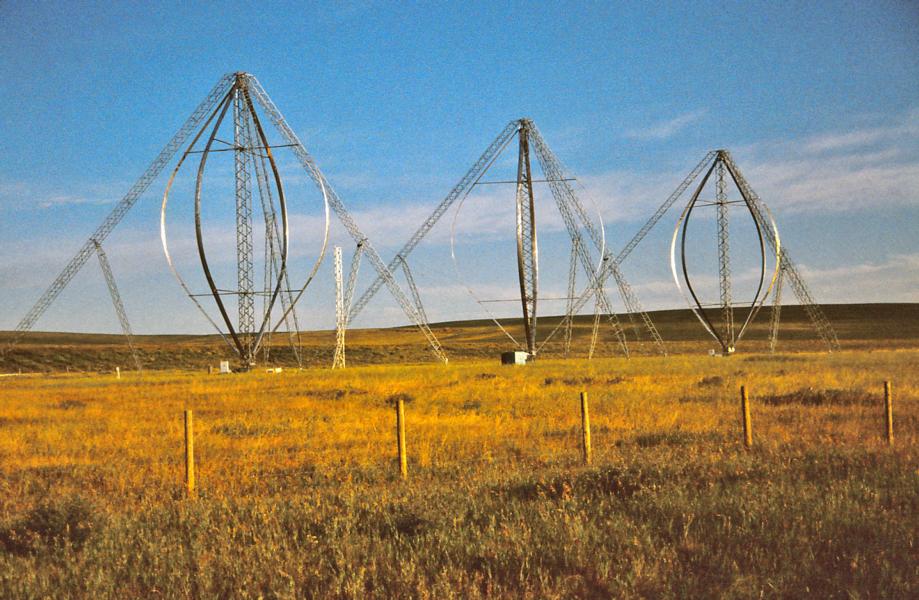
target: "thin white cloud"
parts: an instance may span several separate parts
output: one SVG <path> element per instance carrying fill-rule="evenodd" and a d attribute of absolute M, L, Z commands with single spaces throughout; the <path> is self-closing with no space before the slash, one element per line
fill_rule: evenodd
<path fill-rule="evenodd" d="M 69 205 L 101 205 L 110 204 L 113 200 L 106 198 L 90 197 L 68 194 L 55 194 L 40 198 L 30 199 L 38 208 L 45 209 Z"/>
<path fill-rule="evenodd" d="M 869 127 L 850 131 L 821 134 L 805 139 L 803 145 L 806 151 L 815 153 L 828 152 L 874 145 L 883 142 L 896 143 L 904 139 L 919 136 L 919 107 L 911 111 L 897 123 L 890 126 Z"/>
<path fill-rule="evenodd" d="M 821 291 L 818 301 L 838 303 L 855 301 L 862 302 L 919 302 L 919 253 L 893 254 L 882 260 L 822 269 L 811 268 L 806 265 L 799 265 L 803 278 Z"/>
<path fill-rule="evenodd" d="M 50 189 L 40 182 L 12 181 L 0 182 L 0 207 L 10 208 L 16 210 L 40 209 L 44 210 L 66 206 L 83 205 L 104 205 L 114 203 L 127 188 L 119 182 L 83 186 L 75 190 L 68 190 Z"/>
<path fill-rule="evenodd" d="M 701 109 L 682 114 L 674 118 L 664 121 L 642 128 L 630 130 L 625 133 L 625 137 L 632 139 L 647 140 L 663 140 L 672 137 L 688 126 L 700 120 L 708 111 L 704 109 Z"/>
<path fill-rule="evenodd" d="M 805 147 L 808 151 L 815 152 L 822 152 L 869 145 L 877 142 L 887 137 L 888 131 L 883 128 L 870 129 L 850 132 L 828 134 L 813 137 L 805 142 Z"/>
<path fill-rule="evenodd" d="M 835 213 L 863 210 L 867 208 L 919 206 L 919 108 L 894 118 L 890 124 L 827 133 L 798 139 L 774 140 L 730 148 L 735 160 L 748 181 L 762 199 L 781 216 L 798 213 Z M 673 191 L 685 176 L 686 172 L 618 170 L 579 178 L 587 197 L 596 198 L 606 222 L 640 221 L 650 215 Z M 693 163 L 687 160 L 687 172 Z"/>
<path fill-rule="evenodd" d="M 889 125 L 823 134 L 802 139 L 753 145 L 743 149 L 736 158 L 751 184 L 771 207 L 786 212 L 844 212 L 891 206 L 919 206 L 919 154 L 916 150 L 919 139 L 919 119 L 915 109 Z"/>
<path fill-rule="evenodd" d="M 893 254 L 880 260 L 820 269 L 799 263 L 797 268 L 814 293 L 818 303 L 880 302 L 919 302 L 919 253 Z M 652 280 L 635 283 L 632 287 L 641 299 L 646 309 L 652 310 L 661 309 L 682 308 L 686 306 L 671 278 L 657 278 Z M 717 291 L 717 277 L 700 273 L 695 282 L 697 288 Z M 758 278 L 758 272 L 740 272 L 735 278 L 735 283 L 749 284 Z M 797 303 L 793 294 L 788 287 L 783 296 L 784 303 Z M 737 301 L 743 300 L 737 295 Z"/>
<path fill-rule="evenodd" d="M 919 109 L 883 123 L 800 138 L 763 142 L 734 148 L 734 157 L 753 187 L 773 210 L 780 224 L 792 214 L 853 213 L 869 208 L 919 206 Z M 919 254 L 902 254 L 886 257 L 879 250 L 876 261 L 817 270 L 800 267 L 821 302 L 868 301 L 916 301 L 919 288 Z M 631 169 L 581 176 L 578 181 L 578 193 L 589 212 L 596 202 L 607 224 L 627 229 L 649 217 L 685 176 L 685 172 Z M 43 286 L 86 238 L 76 234 L 69 241 L 56 234 L 54 244 L 11 242 L 0 249 L 0 276 L 7 291 Z M 352 216 L 387 261 L 431 213 L 445 190 L 433 190 L 426 199 L 352 210 Z M 477 189 L 463 208 L 457 230 L 469 243 L 480 243 L 487 254 L 499 239 L 513 238 L 513 195 L 492 185 Z M 167 273 L 156 231 L 138 230 L 135 235 L 121 237 L 123 225 L 106 247 L 120 278 Z M 100 198 L 99 202 L 114 202 L 128 187 L 119 183 L 69 192 L 36 190 L 20 182 L 0 182 L 0 202 L 22 209 L 44 201 L 65 204 Z M 433 320 L 446 320 L 474 314 L 477 307 L 463 289 L 444 284 L 455 279 L 449 264 L 439 281 L 425 280 L 423 270 L 411 263 Z M 310 214 L 291 214 L 292 252 L 303 264 L 318 248 L 323 219 L 314 211 Z M 647 308 L 671 308 L 684 305 L 670 278 L 642 282 L 640 276 L 633 286 Z M 229 222 L 214 221 L 207 250 L 230 261 L 235 257 L 235 231 Z M 448 246 L 455 207 L 442 218 L 416 253 L 422 262 L 428 251 L 442 251 Z M 174 253 L 192 273 L 197 259 L 192 238 L 176 224 Z M 385 291 L 379 300 L 386 308 L 374 312 L 367 325 L 393 325 L 406 322 L 400 309 L 389 306 Z M 700 111 L 655 126 L 657 136 L 672 135 L 705 113 Z M 549 210 L 539 220 L 541 234 L 564 229 L 560 218 Z M 333 215 L 333 244 L 354 247 Z M 296 184 L 304 183 L 307 201 L 316 199 L 312 186 L 303 174 Z M 372 269 L 363 268 L 358 293 L 375 274 Z M 472 284 L 495 286 L 486 273 Z M 500 296 L 510 291 L 486 288 L 485 295 Z M 620 236 L 609 242 L 617 250 L 627 238 Z M 700 157 L 687 156 L 685 171 Z M 359 187 L 363 182 L 357 180 L 346 183 Z M 540 190 L 540 200 L 552 200 Z"/>

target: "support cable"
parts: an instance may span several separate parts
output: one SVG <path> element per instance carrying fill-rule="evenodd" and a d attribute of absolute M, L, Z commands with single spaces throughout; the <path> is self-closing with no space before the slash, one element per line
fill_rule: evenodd
<path fill-rule="evenodd" d="M 143 371 L 142 366 L 136 346 L 134 342 L 134 337 L 109 261 L 99 242 L 93 239 L 92 241 L 118 318 L 132 356 L 137 371 Z"/>
<path fill-rule="evenodd" d="M 391 293 L 410 320 L 422 333 L 427 340 L 435 356 L 444 363 L 449 362 L 441 345 L 428 324 L 419 314 L 396 281 L 388 268 L 370 242 L 361 231 L 339 197 L 318 168 L 312 158 L 259 83 L 256 78 L 249 75 L 249 88 L 278 130 L 288 143 L 293 145 L 292 149 L 306 172 L 323 191 L 330 205 L 347 231 L 356 242 L 363 242 L 364 250 L 372 266 L 384 280 Z"/>
<path fill-rule="evenodd" d="M 517 132 L 519 127 L 519 122 L 515 120 L 508 123 L 502 131 L 487 148 L 469 170 L 422 224 L 400 250 L 387 267 L 390 272 L 395 271 L 401 261 L 406 259 L 409 255 L 457 200 L 464 198 L 469 194 L 473 187 L 488 170 L 510 141 Z M 386 279 L 379 275 L 361 296 L 354 305 L 351 316 L 351 321 L 362 311 L 384 283 Z"/>
<path fill-rule="evenodd" d="M 576 277 L 578 262 L 578 248 L 581 243 L 581 239 L 579 235 L 573 240 L 569 265 L 568 290 L 566 308 L 566 318 L 564 351 L 566 359 L 570 354 L 571 342 L 572 339 L 574 316 L 571 311 L 575 299 L 576 287 Z"/>
<path fill-rule="evenodd" d="M 816 302 L 806 283 L 790 257 L 786 247 L 780 246 L 780 242 L 769 227 L 763 226 L 763 230 L 767 241 L 781 257 L 781 270 L 788 278 L 792 285 L 793 290 L 800 303 L 804 308 L 819 336 L 827 346 L 830 352 L 839 350 L 840 344 L 835 330 L 822 309 Z M 758 196 L 740 172 L 729 152 L 724 151 L 724 160 L 738 187 L 749 200 L 754 213 L 754 217 L 763 225 L 771 221 L 771 215 L 767 206 Z"/>
<path fill-rule="evenodd" d="M 732 299 L 729 232 L 729 218 L 726 192 L 725 171 L 724 163 L 719 161 L 717 169 L 716 190 L 718 252 L 719 264 L 719 283 L 722 320 L 722 337 L 732 350 L 736 341 L 735 337 Z"/>
<path fill-rule="evenodd" d="M 17 325 L 14 335 L 3 354 L 11 349 L 45 312 L 95 251 L 95 243 L 101 244 L 120 222 L 150 185 L 163 170 L 175 154 L 205 117 L 226 94 L 234 79 L 235 74 L 227 74 L 220 79 L 207 96 L 196 108 L 186 121 L 106 218 Z"/>
<path fill-rule="evenodd" d="M 770 324 L 770 334 L 769 339 L 770 353 L 775 353 L 779 334 L 779 328 L 781 316 L 782 302 L 782 291 L 785 274 L 784 268 L 780 268 L 779 274 L 775 285 Z M 780 266 L 782 262 L 782 258 L 780 255 Z M 784 248 L 780 253 L 784 255 Z"/>
<path fill-rule="evenodd" d="M 343 287 L 342 258 L 342 247 L 336 246 L 333 253 L 334 259 L 335 296 L 336 318 L 336 345 L 333 360 L 332 370 L 346 367 L 345 350 L 345 333 L 347 325 L 347 317 L 344 299 L 345 295 Z"/>

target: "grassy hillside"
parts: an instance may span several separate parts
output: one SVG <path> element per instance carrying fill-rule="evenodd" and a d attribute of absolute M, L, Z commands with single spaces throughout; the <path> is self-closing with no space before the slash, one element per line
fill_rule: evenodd
<path fill-rule="evenodd" d="M 689 355 L 584 361 L 543 360 L 525 367 L 499 367 L 494 361 L 439 365 L 391 365 L 222 376 L 172 371 L 145 374 L 24 376 L 0 379 L 0 598 L 212 598 L 552 598 L 725 597 L 916 598 L 919 586 L 919 351 L 902 349 L 738 356 L 728 360 Z M 182 412 L 187 407 L 195 412 L 199 494 L 186 500 L 183 493 Z M 392 397 L 406 400 L 409 480 L 397 476 Z M 590 392 L 594 464 L 580 464 L 578 393 Z M 737 389 L 743 383 L 751 392 L 754 446 L 747 451 L 740 442 Z M 882 437 L 882 386 L 885 377 L 894 379 L 896 439 L 890 448 Z"/>
<path fill-rule="evenodd" d="M 0 358 L 0 372 L 93 371 L 129 367 L 132 363 L 122 336 L 113 335 L 37 332 L 28 334 L 12 352 Z M 919 304 L 824 305 L 824 310 L 836 329 L 843 347 L 853 349 L 916 347 L 919 343 Z M 356 329 L 348 332 L 348 360 L 353 365 L 370 364 L 421 363 L 433 360 L 422 335 L 410 326 L 385 329 Z M 233 355 L 217 336 L 159 335 L 139 336 L 137 340 L 145 367 L 153 369 L 184 368 L 203 368 Z M 465 321 L 434 324 L 433 329 L 452 360 L 495 359 L 500 352 L 515 348 L 491 321 Z M 671 353 L 704 353 L 715 345 L 689 310 L 670 310 L 650 313 Z M 824 350 L 801 307 L 789 306 L 783 309 L 779 348 L 786 351 Z M 305 366 L 331 365 L 334 346 L 334 331 L 304 332 L 301 336 Z M 765 352 L 768 348 L 769 310 L 764 308 L 739 347 L 741 352 Z M 640 324 L 621 317 L 633 355 L 644 355 L 657 353 Z M 593 320 L 589 315 L 577 318 L 573 336 L 572 356 L 586 356 Z M 289 366 L 297 365 L 285 337 L 279 335 L 274 338 L 268 363 Z M 603 321 L 596 356 L 617 356 L 621 353 L 608 322 Z M 544 357 L 563 357 L 563 336 L 560 330 L 545 348 Z M 539 320 L 540 340 L 559 324 L 559 317 L 546 317 Z M 502 322 L 512 335 L 522 339 L 522 325 L 519 319 Z M 0 346 L 6 345 L 11 333 L 0 333 Z M 746 312 L 737 311 L 737 319 L 745 318 Z"/>

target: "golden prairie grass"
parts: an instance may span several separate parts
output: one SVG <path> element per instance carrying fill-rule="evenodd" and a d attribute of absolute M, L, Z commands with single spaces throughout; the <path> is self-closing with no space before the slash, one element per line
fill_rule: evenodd
<path fill-rule="evenodd" d="M 278 597 L 563 597 L 725 595 L 909 595 L 919 582 L 919 464 L 914 450 L 919 434 L 919 352 L 911 349 L 825 354 L 740 355 L 725 359 L 684 355 L 586 361 L 543 360 L 519 369 L 479 361 L 445 366 L 380 366 L 215 376 L 177 371 L 114 376 L 47 376 L 4 379 L 0 409 L 0 596 L 191 597 L 227 596 Z M 198 498 L 183 500 L 183 412 L 195 411 Z M 406 398 L 409 482 L 398 481 L 393 396 Z M 580 466 L 580 390 L 589 391 L 594 465 Z M 752 404 L 754 450 L 741 448 L 739 385 L 748 387 Z M 893 380 L 896 444 L 888 449 L 883 439 L 883 380 Z"/>

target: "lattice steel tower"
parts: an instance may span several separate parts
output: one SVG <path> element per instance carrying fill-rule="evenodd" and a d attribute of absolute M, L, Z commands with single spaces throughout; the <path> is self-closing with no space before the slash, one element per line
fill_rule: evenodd
<path fill-rule="evenodd" d="M 378 277 L 374 291 L 385 285 L 409 320 L 423 335 L 437 359 L 446 362 L 447 358 L 438 340 L 431 330 L 417 300 L 413 301 L 396 280 L 390 267 L 385 264 L 303 144 L 256 78 L 251 74 L 239 72 L 225 75 L 220 79 L 125 195 L 19 322 L 12 339 L 2 352 L 9 352 L 36 323 L 96 251 L 96 244 L 101 244 L 119 224 L 186 143 L 191 140 L 176 169 L 194 153 L 202 159 L 195 191 L 197 247 L 209 290 L 220 313 L 217 319 L 211 317 L 198 300 L 205 294 L 194 293 L 176 271 L 166 241 L 165 209 L 169 193 L 164 194 L 160 230 L 167 260 L 184 291 L 245 365 L 252 363 L 261 348 L 265 349 L 272 333 L 285 325 L 297 362 L 301 360 L 298 346 L 299 330 L 296 305 L 315 276 L 325 251 L 331 210 L 360 249 L 355 258 L 366 255 Z M 236 227 L 237 232 L 236 275 L 233 289 L 216 285 L 204 251 L 205 241 L 200 232 L 201 175 L 204 163 L 211 153 L 234 152 Z M 277 148 L 289 148 L 298 164 L 321 192 L 325 211 L 325 234 L 316 261 L 298 289 L 291 285 L 291 273 L 286 260 L 290 239 L 287 227 L 284 191 L 273 155 Z M 255 209 L 252 195 L 257 191 L 265 227 L 265 288 L 257 290 L 255 284 L 258 267 L 254 261 Z M 218 138 L 215 133 L 225 118 L 232 126 L 232 132 Z M 268 122 L 282 142 L 270 144 L 266 134 Z M 223 298 L 237 300 L 235 320 Z M 281 315 L 271 313 L 278 302 Z M 257 305 L 257 298 L 262 298 L 261 311 Z M 174 170 L 168 188 L 176 176 Z"/>
<path fill-rule="evenodd" d="M 671 268 L 675 282 L 692 310 L 709 334 L 720 344 L 723 355 L 731 354 L 770 294 L 775 294 L 770 323 L 770 350 L 774 351 L 777 338 L 781 307 L 782 284 L 786 277 L 791 281 L 798 299 L 805 309 L 819 335 L 827 344 L 831 351 L 839 347 L 836 335 L 820 307 L 815 303 L 809 290 L 781 242 L 776 224 L 768 208 L 750 187 L 728 151 L 718 150 L 709 153 L 652 219 L 640 235 L 644 235 L 685 189 L 704 171 L 706 171 L 678 220 L 671 241 Z M 720 300 L 718 304 L 720 323 L 716 324 L 697 294 L 687 267 L 687 229 L 695 209 L 702 206 L 714 206 L 716 210 L 718 260 Z M 760 258 L 757 286 L 752 300 L 745 306 L 747 313 L 741 324 L 735 322 L 735 304 L 733 300 L 730 252 L 728 209 L 733 205 L 745 207 L 753 221 Z M 715 182 L 715 201 L 703 201 L 700 196 L 713 174 Z M 729 200 L 727 193 L 728 179 L 736 188 L 741 200 Z"/>
<path fill-rule="evenodd" d="M 524 334 L 522 343 L 513 336 L 490 311 L 485 310 L 507 337 L 530 356 L 537 356 L 559 331 L 564 331 L 562 343 L 566 355 L 570 352 L 572 325 L 575 316 L 584 304 L 576 294 L 576 275 L 579 270 L 586 276 L 583 295 L 596 300 L 595 313 L 606 318 L 623 353 L 628 355 L 629 351 L 624 331 L 598 273 L 610 267 L 630 317 L 639 315 L 657 349 L 664 354 L 663 342 L 654 325 L 625 279 L 608 248 L 599 215 L 591 217 L 572 185 L 575 179 L 567 174 L 561 163 L 548 146 L 533 122 L 525 118 L 512 121 L 486 150 L 465 176 L 435 210 L 397 255 L 390 266 L 405 263 L 405 257 L 411 252 L 452 204 L 457 206 L 457 215 L 471 190 L 480 185 L 515 184 L 515 222 L 516 260 Z M 553 298 L 566 301 L 564 318 L 546 335 L 537 337 L 538 307 L 540 303 L 539 280 L 539 252 L 536 202 L 533 183 L 546 183 L 554 207 L 560 216 L 571 245 L 567 298 Z M 517 172 L 514 181 L 486 181 L 482 180 L 516 136 L 517 140 Z M 378 284 L 374 282 L 352 309 L 354 315 L 372 295 Z M 534 155 L 542 172 L 543 179 L 534 179 L 532 159 Z M 484 303 L 505 301 L 481 299 L 466 285 L 473 298 L 484 308 Z M 592 356 L 597 337 L 597 329 L 595 324 L 588 356 Z M 456 261 L 455 242 L 456 220 L 454 216 L 452 243 L 454 261 Z"/>

